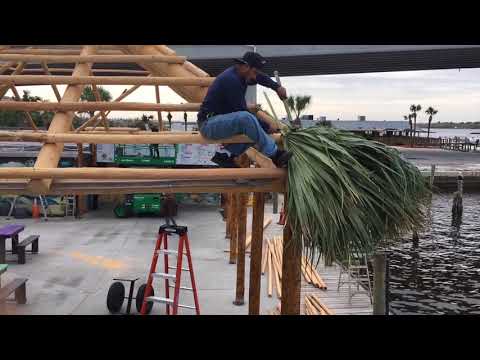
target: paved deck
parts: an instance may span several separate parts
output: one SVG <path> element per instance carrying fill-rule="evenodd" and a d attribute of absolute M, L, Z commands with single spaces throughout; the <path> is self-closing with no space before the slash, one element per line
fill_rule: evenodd
<path fill-rule="evenodd" d="M 162 220 L 154 218 L 138 218 L 120 219 L 114 218 L 110 210 L 90 212 L 84 219 L 50 218 L 47 222 L 41 221 L 0 218 L 0 226 L 10 223 L 18 223 L 26 225 L 21 238 L 34 234 L 40 234 L 39 254 L 27 253 L 27 262 L 23 265 L 16 264 L 16 256 L 7 253 L 8 271 L 2 275 L 2 285 L 15 277 L 25 277 L 29 279 L 27 283 L 27 305 L 7 304 L 7 314 L 109 314 L 106 305 L 106 295 L 114 277 L 139 277 L 145 280 L 154 246 L 155 235 Z M 236 306 L 232 304 L 235 296 L 236 266 L 228 264 L 228 254 L 223 251 L 228 248 L 228 242 L 225 238 L 225 225 L 215 207 L 180 206 L 177 222 L 188 226 L 201 309 L 201 314 L 237 315 L 248 314 L 248 278 L 250 257 L 246 258 L 246 275 L 245 306 Z M 309 285 L 305 283 L 302 291 L 319 293 L 326 305 L 339 314 L 363 314 L 369 311 L 364 300 L 354 298 L 353 305 L 349 307 L 345 291 L 337 292 L 338 268 L 319 268 L 320 274 L 328 286 L 328 290 L 308 289 Z M 262 276 L 261 313 L 266 313 L 280 302 L 276 297 L 269 298 L 266 291 L 267 279 Z M 266 217 L 271 216 L 274 220 L 266 232 L 267 235 L 281 234 L 282 227 L 276 224 L 279 215 L 272 215 L 271 204 L 266 206 Z M 156 304 L 151 314 L 164 314 L 164 307 Z M 187 293 L 182 302 L 192 305 L 194 299 Z M 191 314 L 189 310 L 180 309 L 179 314 Z M 357 302 L 363 306 L 358 308 Z"/>

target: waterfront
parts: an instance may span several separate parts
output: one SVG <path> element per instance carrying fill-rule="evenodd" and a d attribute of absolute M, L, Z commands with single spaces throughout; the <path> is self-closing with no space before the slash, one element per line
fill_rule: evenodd
<path fill-rule="evenodd" d="M 479 225 L 480 217 L 478 206 L 480 202 L 480 193 L 465 193 L 463 201 L 464 208 L 463 222 L 459 228 L 451 227 L 451 219 L 452 193 L 442 193 L 434 195 L 429 213 L 429 221 L 424 231 L 419 233 L 419 242 L 417 247 L 412 242 L 411 237 L 406 237 L 403 242 L 391 247 L 390 270 L 390 301 L 391 311 L 395 314 L 480 314 L 480 258 Z"/>

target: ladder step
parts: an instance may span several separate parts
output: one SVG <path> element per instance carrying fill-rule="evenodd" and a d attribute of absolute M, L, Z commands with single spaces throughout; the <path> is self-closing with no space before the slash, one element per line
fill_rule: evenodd
<path fill-rule="evenodd" d="M 183 290 L 192 291 L 193 291 L 193 288 L 189 287 L 180 286 L 179 288 Z M 171 288 L 175 288 L 175 285 L 169 284 L 170 289 Z"/>
<path fill-rule="evenodd" d="M 147 302 L 150 301 L 160 303 L 169 304 L 173 304 L 173 300 L 171 299 L 166 298 L 162 297 L 149 296 L 146 300 Z"/>
<path fill-rule="evenodd" d="M 173 281 L 176 277 L 176 275 L 172 274 L 163 273 L 159 272 L 156 272 L 151 274 L 153 275 L 151 276 L 155 277 L 159 277 L 169 279 L 173 279 Z"/>
<path fill-rule="evenodd" d="M 174 301 L 172 300 L 174 299 L 163 298 L 165 297 L 161 297 L 149 296 L 151 297 L 147 297 L 146 301 L 149 302 L 154 302 L 172 305 Z M 195 310 L 196 308 L 193 306 L 178 304 L 178 307 L 183 308 L 191 309 Z"/>
<path fill-rule="evenodd" d="M 176 267 L 174 266 L 168 266 L 169 270 L 170 269 L 176 270 Z M 180 270 L 185 271 L 189 271 L 191 270 L 187 268 L 183 268 Z"/>

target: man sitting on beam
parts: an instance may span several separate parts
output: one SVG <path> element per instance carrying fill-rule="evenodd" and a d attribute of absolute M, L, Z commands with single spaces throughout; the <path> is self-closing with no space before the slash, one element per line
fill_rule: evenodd
<path fill-rule="evenodd" d="M 286 167 L 291 154 L 283 150 L 278 149 L 276 143 L 266 132 L 273 132 L 269 125 L 260 120 L 253 114 L 248 111 L 245 96 L 248 86 L 257 84 L 273 89 L 278 95 L 281 99 L 287 98 L 286 89 L 281 86 L 260 71 L 267 61 L 259 54 L 252 52 L 246 52 L 242 59 L 233 59 L 237 63 L 230 67 L 218 76 L 209 88 L 198 113 L 197 122 L 200 132 L 204 137 L 215 140 L 223 139 L 242 134 L 247 136 L 255 142 L 262 153 L 271 158 L 277 167 Z M 217 152 L 211 160 L 221 167 L 237 167 L 233 159 L 240 155 L 249 148 L 252 144 L 224 144 L 225 149 L 231 154 Z"/>

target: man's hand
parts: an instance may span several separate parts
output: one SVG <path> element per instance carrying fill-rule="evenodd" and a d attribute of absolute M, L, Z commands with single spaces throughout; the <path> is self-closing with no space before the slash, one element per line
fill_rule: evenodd
<path fill-rule="evenodd" d="M 286 89 L 282 86 L 281 86 L 279 87 L 278 87 L 276 91 L 278 95 L 281 100 L 287 99 L 287 93 Z"/>
<path fill-rule="evenodd" d="M 258 111 L 262 110 L 261 105 L 259 104 L 248 104 L 247 107 L 248 110 L 253 113 L 257 113 Z"/>

